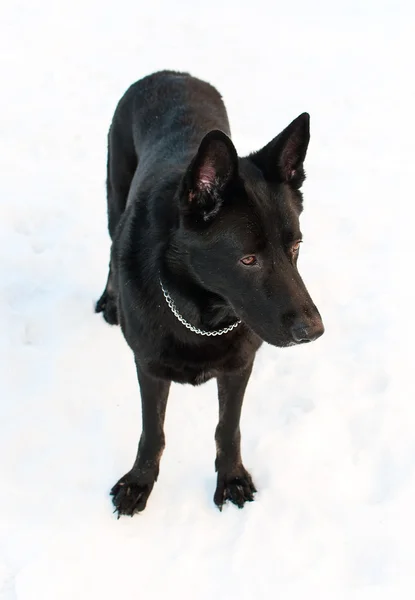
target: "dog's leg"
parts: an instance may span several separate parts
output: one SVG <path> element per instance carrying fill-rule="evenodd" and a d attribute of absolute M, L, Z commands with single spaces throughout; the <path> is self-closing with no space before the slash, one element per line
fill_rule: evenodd
<path fill-rule="evenodd" d="M 111 491 L 115 508 L 118 513 L 118 517 L 123 514 L 132 516 L 137 512 L 143 511 L 159 473 L 159 464 L 165 444 L 165 438 L 163 429 L 170 382 L 153 377 L 143 372 L 136 361 L 138 378 L 140 387 L 142 404 L 142 420 L 143 426 L 134 467 L 115 484 Z"/>
<path fill-rule="evenodd" d="M 123 139 L 122 133 L 119 129 L 118 122 L 114 122 L 111 126 L 108 138 L 107 179 L 106 183 L 107 195 L 108 228 L 111 239 L 113 240 L 119 223 L 125 209 L 130 188 L 138 162 L 132 139 Z M 105 289 L 97 303 L 95 309 L 97 313 L 102 312 L 105 320 L 111 325 L 119 325 L 117 310 L 117 299 L 115 288 L 114 268 L 113 259 L 110 259 L 109 273 Z"/>
<path fill-rule="evenodd" d="M 100 298 L 97 302 L 95 308 L 95 312 L 98 313 L 102 312 L 105 320 L 111 325 L 118 325 L 119 323 L 115 288 L 114 273 L 114 269 L 111 259 L 109 267 L 109 272 L 105 289 Z"/>
<path fill-rule="evenodd" d="M 246 501 L 252 501 L 256 490 L 250 475 L 246 470 L 242 463 L 240 448 L 240 441 L 241 437 L 239 425 L 242 405 L 245 391 L 252 369 L 252 363 L 247 368 L 236 374 L 222 374 L 217 378 L 219 402 L 219 422 L 216 429 L 215 436 L 217 451 L 215 466 L 218 474 L 217 479 L 217 486 L 214 496 L 214 502 L 221 510 L 224 503 L 229 500 L 241 509 Z"/>

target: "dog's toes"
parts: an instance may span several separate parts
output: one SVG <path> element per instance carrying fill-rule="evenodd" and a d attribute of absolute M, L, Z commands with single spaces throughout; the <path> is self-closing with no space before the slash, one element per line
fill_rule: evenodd
<path fill-rule="evenodd" d="M 144 510 L 155 482 L 140 485 L 139 481 L 134 481 L 133 477 L 129 474 L 127 474 L 114 485 L 110 493 L 113 497 L 112 499 L 118 519 L 122 515 L 132 516 L 135 514 Z"/>
<path fill-rule="evenodd" d="M 105 291 L 97 302 L 96 301 L 95 308 L 95 312 L 98 313 L 103 312 L 106 302 L 106 293 Z"/>
<path fill-rule="evenodd" d="M 245 502 L 253 502 L 255 492 L 257 491 L 252 481 L 250 474 L 244 469 L 241 475 L 228 477 L 226 474 L 218 474 L 217 487 L 214 496 L 214 501 L 220 510 L 222 510 L 223 504 L 228 500 L 240 508 L 243 508 Z"/>
<path fill-rule="evenodd" d="M 117 325 L 119 324 L 117 308 L 115 300 L 108 294 L 107 290 L 105 290 L 101 297 L 97 302 L 95 306 L 95 312 L 98 313 L 102 312 L 105 320 L 108 324 L 113 325 Z"/>

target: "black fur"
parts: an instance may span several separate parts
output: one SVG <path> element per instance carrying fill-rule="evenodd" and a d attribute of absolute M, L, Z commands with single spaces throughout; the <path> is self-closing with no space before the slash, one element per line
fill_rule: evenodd
<path fill-rule="evenodd" d="M 303 113 L 263 149 L 245 158 L 239 158 L 231 141 L 227 114 L 220 95 L 212 86 L 187 74 L 164 71 L 147 77 L 131 86 L 119 103 L 109 132 L 107 185 L 109 231 L 113 242 L 108 280 L 105 290 L 95 309 L 111 324 L 120 324 L 124 335 L 134 354 L 142 400 L 143 429 L 134 466 L 112 489 L 113 500 L 117 513 L 131 515 L 144 509 L 159 471 L 159 462 L 164 446 L 164 415 L 171 381 L 198 385 L 213 377 L 217 377 L 220 415 L 215 437 L 217 445 L 216 467 L 218 478 L 214 501 L 220 508 L 227 499 L 240 506 L 253 499 L 255 487 L 241 460 L 239 421 L 244 394 L 256 353 L 263 341 L 282 347 L 315 339 L 324 332 L 321 319 L 297 271 L 298 243 L 301 239 L 299 216 L 302 209 L 301 185 L 304 179 L 303 163 L 309 142 L 309 115 Z M 220 336 L 202 336 L 186 328 L 171 311 L 162 292 L 160 280 L 170 294 L 180 314 L 192 325 L 206 331 L 215 331 L 241 321 L 232 331 Z"/>

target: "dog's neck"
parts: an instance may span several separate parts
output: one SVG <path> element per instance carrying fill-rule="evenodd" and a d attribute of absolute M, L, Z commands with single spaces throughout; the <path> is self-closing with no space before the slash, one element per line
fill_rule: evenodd
<path fill-rule="evenodd" d="M 190 273 L 185 261 L 175 259 L 171 262 L 167 253 L 166 261 L 160 273 L 160 278 L 163 286 L 171 298 L 177 311 L 188 323 L 201 330 L 209 330 L 226 328 L 237 322 L 238 318 L 225 299 L 207 289 Z"/>
<path fill-rule="evenodd" d="M 241 321 L 240 320 L 236 320 L 230 325 L 226 327 L 218 329 L 203 329 L 196 327 L 192 324 L 187 321 L 180 313 L 177 308 L 175 303 L 171 295 L 167 290 L 160 278 L 160 286 L 164 296 L 167 304 L 178 321 L 187 329 L 198 335 L 203 336 L 211 337 L 215 336 L 220 336 L 228 333 L 240 325 Z"/>

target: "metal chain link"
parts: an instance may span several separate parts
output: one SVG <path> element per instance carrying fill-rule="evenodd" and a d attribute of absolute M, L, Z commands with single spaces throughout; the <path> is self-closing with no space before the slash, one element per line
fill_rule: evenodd
<path fill-rule="evenodd" d="M 238 326 L 242 322 L 239 320 L 225 328 L 219 330 L 213 331 L 208 331 L 199 329 L 195 327 L 189 323 L 181 316 L 176 307 L 172 298 L 163 285 L 161 280 L 159 280 L 162 291 L 168 305 L 172 312 L 176 317 L 186 328 L 195 333 L 200 335 L 207 336 L 219 336 L 227 333 L 231 331 Z"/>

